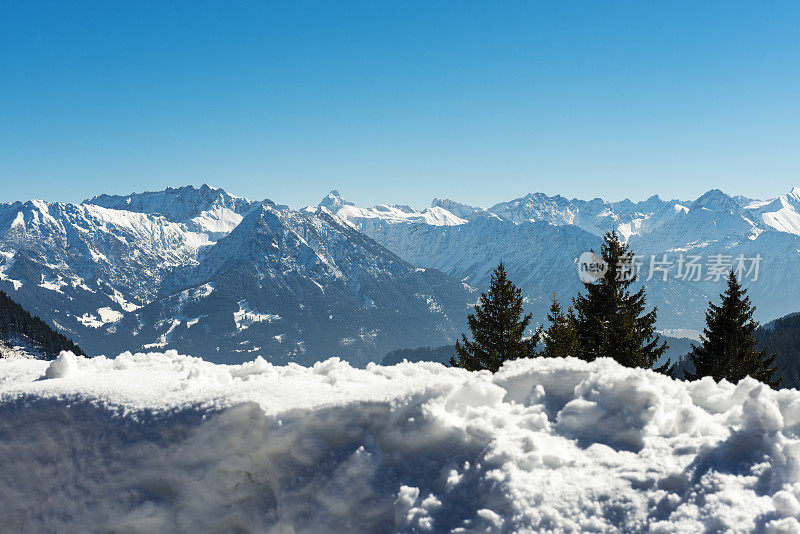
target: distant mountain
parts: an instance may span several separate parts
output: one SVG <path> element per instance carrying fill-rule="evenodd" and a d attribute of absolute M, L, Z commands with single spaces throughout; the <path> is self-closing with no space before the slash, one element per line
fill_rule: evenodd
<path fill-rule="evenodd" d="M 758 308 L 758 318 L 763 321 L 794 311 L 800 288 L 800 187 L 766 202 L 730 196 L 719 190 L 712 190 L 693 201 L 663 200 L 656 195 L 642 202 L 568 199 L 536 193 L 484 209 L 445 199 L 434 199 L 429 210 L 403 211 L 403 218 L 392 215 L 387 207 L 358 208 L 336 194 L 335 213 L 415 266 L 435 268 L 482 289 L 486 287 L 490 270 L 503 257 L 514 281 L 520 284 L 536 320 L 543 320 L 549 301 L 554 295 L 565 303 L 581 289 L 574 262 L 582 251 L 599 249 L 602 233 L 614 229 L 643 257 L 643 282 L 647 286 L 649 303 L 659 308 L 659 329 L 700 329 L 707 303 L 723 289 L 721 280 L 703 278 L 699 281 L 677 279 L 678 257 L 698 255 L 705 265 L 718 253 L 731 260 L 740 255 L 749 258 L 761 257 L 758 281 L 744 280 Z M 650 256 L 661 260 L 665 256 L 672 262 L 666 282 L 659 271 L 647 282 Z M 436 220 L 431 221 L 430 209 L 445 210 L 453 216 L 437 212 Z"/>
<path fill-rule="evenodd" d="M 54 330 L 38 317 L 31 314 L 14 301 L 4 292 L 0 290 L 0 357 L 11 351 L 17 354 L 34 358 L 49 360 L 54 359 L 62 350 L 68 350 L 80 356 L 85 353 L 71 340 Z"/>

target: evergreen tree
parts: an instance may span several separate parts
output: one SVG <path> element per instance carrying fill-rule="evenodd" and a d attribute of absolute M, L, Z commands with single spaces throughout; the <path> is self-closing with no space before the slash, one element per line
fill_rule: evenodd
<path fill-rule="evenodd" d="M 766 349 L 757 350 L 757 341 L 754 335 L 759 324 L 752 319 L 755 308 L 733 272 L 728 277 L 727 289 L 720 296 L 722 301 L 718 306 L 710 301 L 706 316 L 706 326 L 701 337 L 702 345 L 693 344 L 690 356 L 695 369 L 694 373 L 687 373 L 687 377 L 692 380 L 698 379 L 704 376 L 710 376 L 716 381 L 724 379 L 736 384 L 746 376 L 750 376 L 773 387 L 780 385 L 780 377 L 775 378 L 776 368 L 773 364 L 775 356 L 767 356 Z"/>
<path fill-rule="evenodd" d="M 535 356 L 535 347 L 541 335 L 541 328 L 536 331 L 533 337 L 526 339 L 522 338 L 532 318 L 531 314 L 524 315 L 522 292 L 508 278 L 502 260 L 492 274 L 488 293 L 483 293 L 475 309 L 475 313 L 468 316 L 468 324 L 473 340 L 468 340 L 466 334 L 462 334 L 462 339 L 456 342 L 456 356 L 450 359 L 450 364 L 472 371 L 483 370 L 497 371 L 505 361 Z"/>
<path fill-rule="evenodd" d="M 629 287 L 636 281 L 635 258 L 628 246 L 620 241 L 615 230 L 605 234 L 600 254 L 608 268 L 601 278 L 595 283 L 585 283 L 586 295 L 580 294 L 573 299 L 574 312 L 571 317 L 576 325 L 580 348 L 579 357 L 589 362 L 599 357 L 611 357 L 624 366 L 633 367 L 651 368 L 668 347 L 655 332 L 657 309 L 644 314 L 646 297 L 644 287 L 632 294 Z M 656 370 L 670 375 L 670 369 L 665 365 Z"/>
<path fill-rule="evenodd" d="M 759 348 L 769 348 L 771 352 L 777 353 L 774 364 L 777 368 L 777 374 L 781 379 L 780 387 L 800 389 L 800 313 L 794 313 L 771 322 L 768 326 L 760 326 L 755 333 Z"/>
<path fill-rule="evenodd" d="M 570 318 L 572 314 L 572 310 L 568 310 L 568 315 L 564 313 L 560 304 L 554 297 L 550 306 L 547 318 L 550 323 L 549 327 L 544 333 L 543 338 L 544 346 L 539 355 L 545 357 L 560 357 L 577 356 L 580 351 L 579 343 L 576 326 Z"/>
<path fill-rule="evenodd" d="M 0 340 L 14 342 L 15 338 L 21 339 L 23 338 L 42 351 L 44 359 L 53 359 L 63 350 L 69 350 L 76 354 L 83 355 L 83 351 L 69 338 L 54 330 L 38 317 L 32 315 L 9 297 L 5 292 L 0 291 Z"/>

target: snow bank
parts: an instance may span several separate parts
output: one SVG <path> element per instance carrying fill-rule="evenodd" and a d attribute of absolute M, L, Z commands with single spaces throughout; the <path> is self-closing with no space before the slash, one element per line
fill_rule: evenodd
<path fill-rule="evenodd" d="M 736 386 L 709 380 L 683 384 L 648 371 L 624 369 L 611 361 L 527 360 L 510 363 L 494 376 L 423 363 L 356 369 L 334 358 L 310 367 L 274 366 L 261 359 L 237 366 L 217 365 L 171 352 L 88 359 L 64 353 L 53 362 L 18 359 L 0 360 L 0 518 L 10 531 L 219 532 L 397 532 L 635 531 L 668 532 L 732 531 L 800 532 L 800 393 L 792 390 L 773 391 L 748 378 Z"/>

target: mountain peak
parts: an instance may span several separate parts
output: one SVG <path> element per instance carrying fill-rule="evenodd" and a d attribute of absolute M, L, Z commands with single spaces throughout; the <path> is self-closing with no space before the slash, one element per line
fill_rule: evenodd
<path fill-rule="evenodd" d="M 692 209 L 706 209 L 715 212 L 729 212 L 734 213 L 739 211 L 740 207 L 734 199 L 719 189 L 711 189 L 696 200 L 692 205 Z"/>
<path fill-rule="evenodd" d="M 340 207 L 347 205 L 354 205 L 354 204 L 345 200 L 341 195 L 338 190 L 333 190 L 326 195 L 318 205 L 318 207 L 324 207 L 331 211 L 335 213 Z"/>

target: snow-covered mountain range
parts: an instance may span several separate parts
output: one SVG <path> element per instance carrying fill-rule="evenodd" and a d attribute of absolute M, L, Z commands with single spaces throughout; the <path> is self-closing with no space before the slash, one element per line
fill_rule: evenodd
<path fill-rule="evenodd" d="M 412 266 L 326 210 L 296 211 L 269 201 L 252 202 L 203 185 L 127 196 L 98 196 L 79 205 L 36 201 L 0 205 L 0 286 L 23 305 L 78 341 L 89 354 L 114 353 L 127 349 L 174 348 L 216 361 L 247 360 L 260 353 L 278 362 L 291 360 L 305 363 L 335 354 L 361 365 L 405 344 L 435 345 L 450 342 L 462 324 L 470 302 L 475 300 L 473 289 L 441 273 Z"/>
<path fill-rule="evenodd" d="M 707 300 L 715 298 L 723 287 L 718 279 L 705 280 L 709 272 L 703 272 L 698 282 L 691 276 L 678 277 L 678 258 L 700 255 L 703 265 L 720 254 L 733 263 L 740 254 L 747 260 L 760 256 L 757 281 L 753 270 L 744 281 L 758 307 L 758 317 L 765 321 L 797 310 L 800 290 L 800 188 L 766 201 L 730 196 L 715 188 L 693 201 L 663 200 L 656 195 L 642 202 L 569 199 L 537 193 L 487 208 L 470 206 L 446 199 L 434 199 L 429 209 L 414 210 L 405 206 L 379 206 L 362 209 L 346 201 L 334 190 L 321 203 L 411 264 L 440 270 L 478 288 L 486 287 L 491 270 L 502 257 L 514 279 L 521 285 L 535 317 L 542 318 L 553 295 L 565 303 L 581 288 L 574 262 L 583 250 L 598 250 L 603 233 L 615 229 L 642 257 L 643 282 L 647 284 L 650 303 L 659 307 L 659 326 L 664 329 L 701 329 Z M 666 278 L 659 271 L 648 281 L 651 257 L 661 260 L 673 261 Z M 744 265 L 751 270 L 753 260 Z"/>
<path fill-rule="evenodd" d="M 66 333 L 90 354 L 172 348 L 216 361 L 247 360 L 258 354 L 275 361 L 310 362 L 336 354 L 357 364 L 379 359 L 394 348 L 447 344 L 462 330 L 469 305 L 477 300 L 476 289 L 486 288 L 491 270 L 502 257 L 515 281 L 521 285 L 535 321 L 541 321 L 553 295 L 565 303 L 581 289 L 574 262 L 581 252 L 599 247 L 602 233 L 615 228 L 644 259 L 643 272 L 647 278 L 647 255 L 761 256 L 759 280 L 746 281 L 762 321 L 798 310 L 796 295 L 800 294 L 800 188 L 766 201 L 729 196 L 715 189 L 693 201 L 663 200 L 656 196 L 641 202 L 568 199 L 539 193 L 484 208 L 438 198 L 422 211 L 404 205 L 358 207 L 333 190 L 318 206 L 295 210 L 268 200 L 251 201 L 205 185 L 121 196 L 101 195 L 78 204 L 32 201 L 0 204 L 0 287 L 27 308 Z M 677 265 L 671 265 L 667 281 L 659 274 L 647 282 L 650 304 L 659 306 L 659 328 L 700 330 L 705 306 L 723 289 L 720 280 L 677 280 Z"/>

